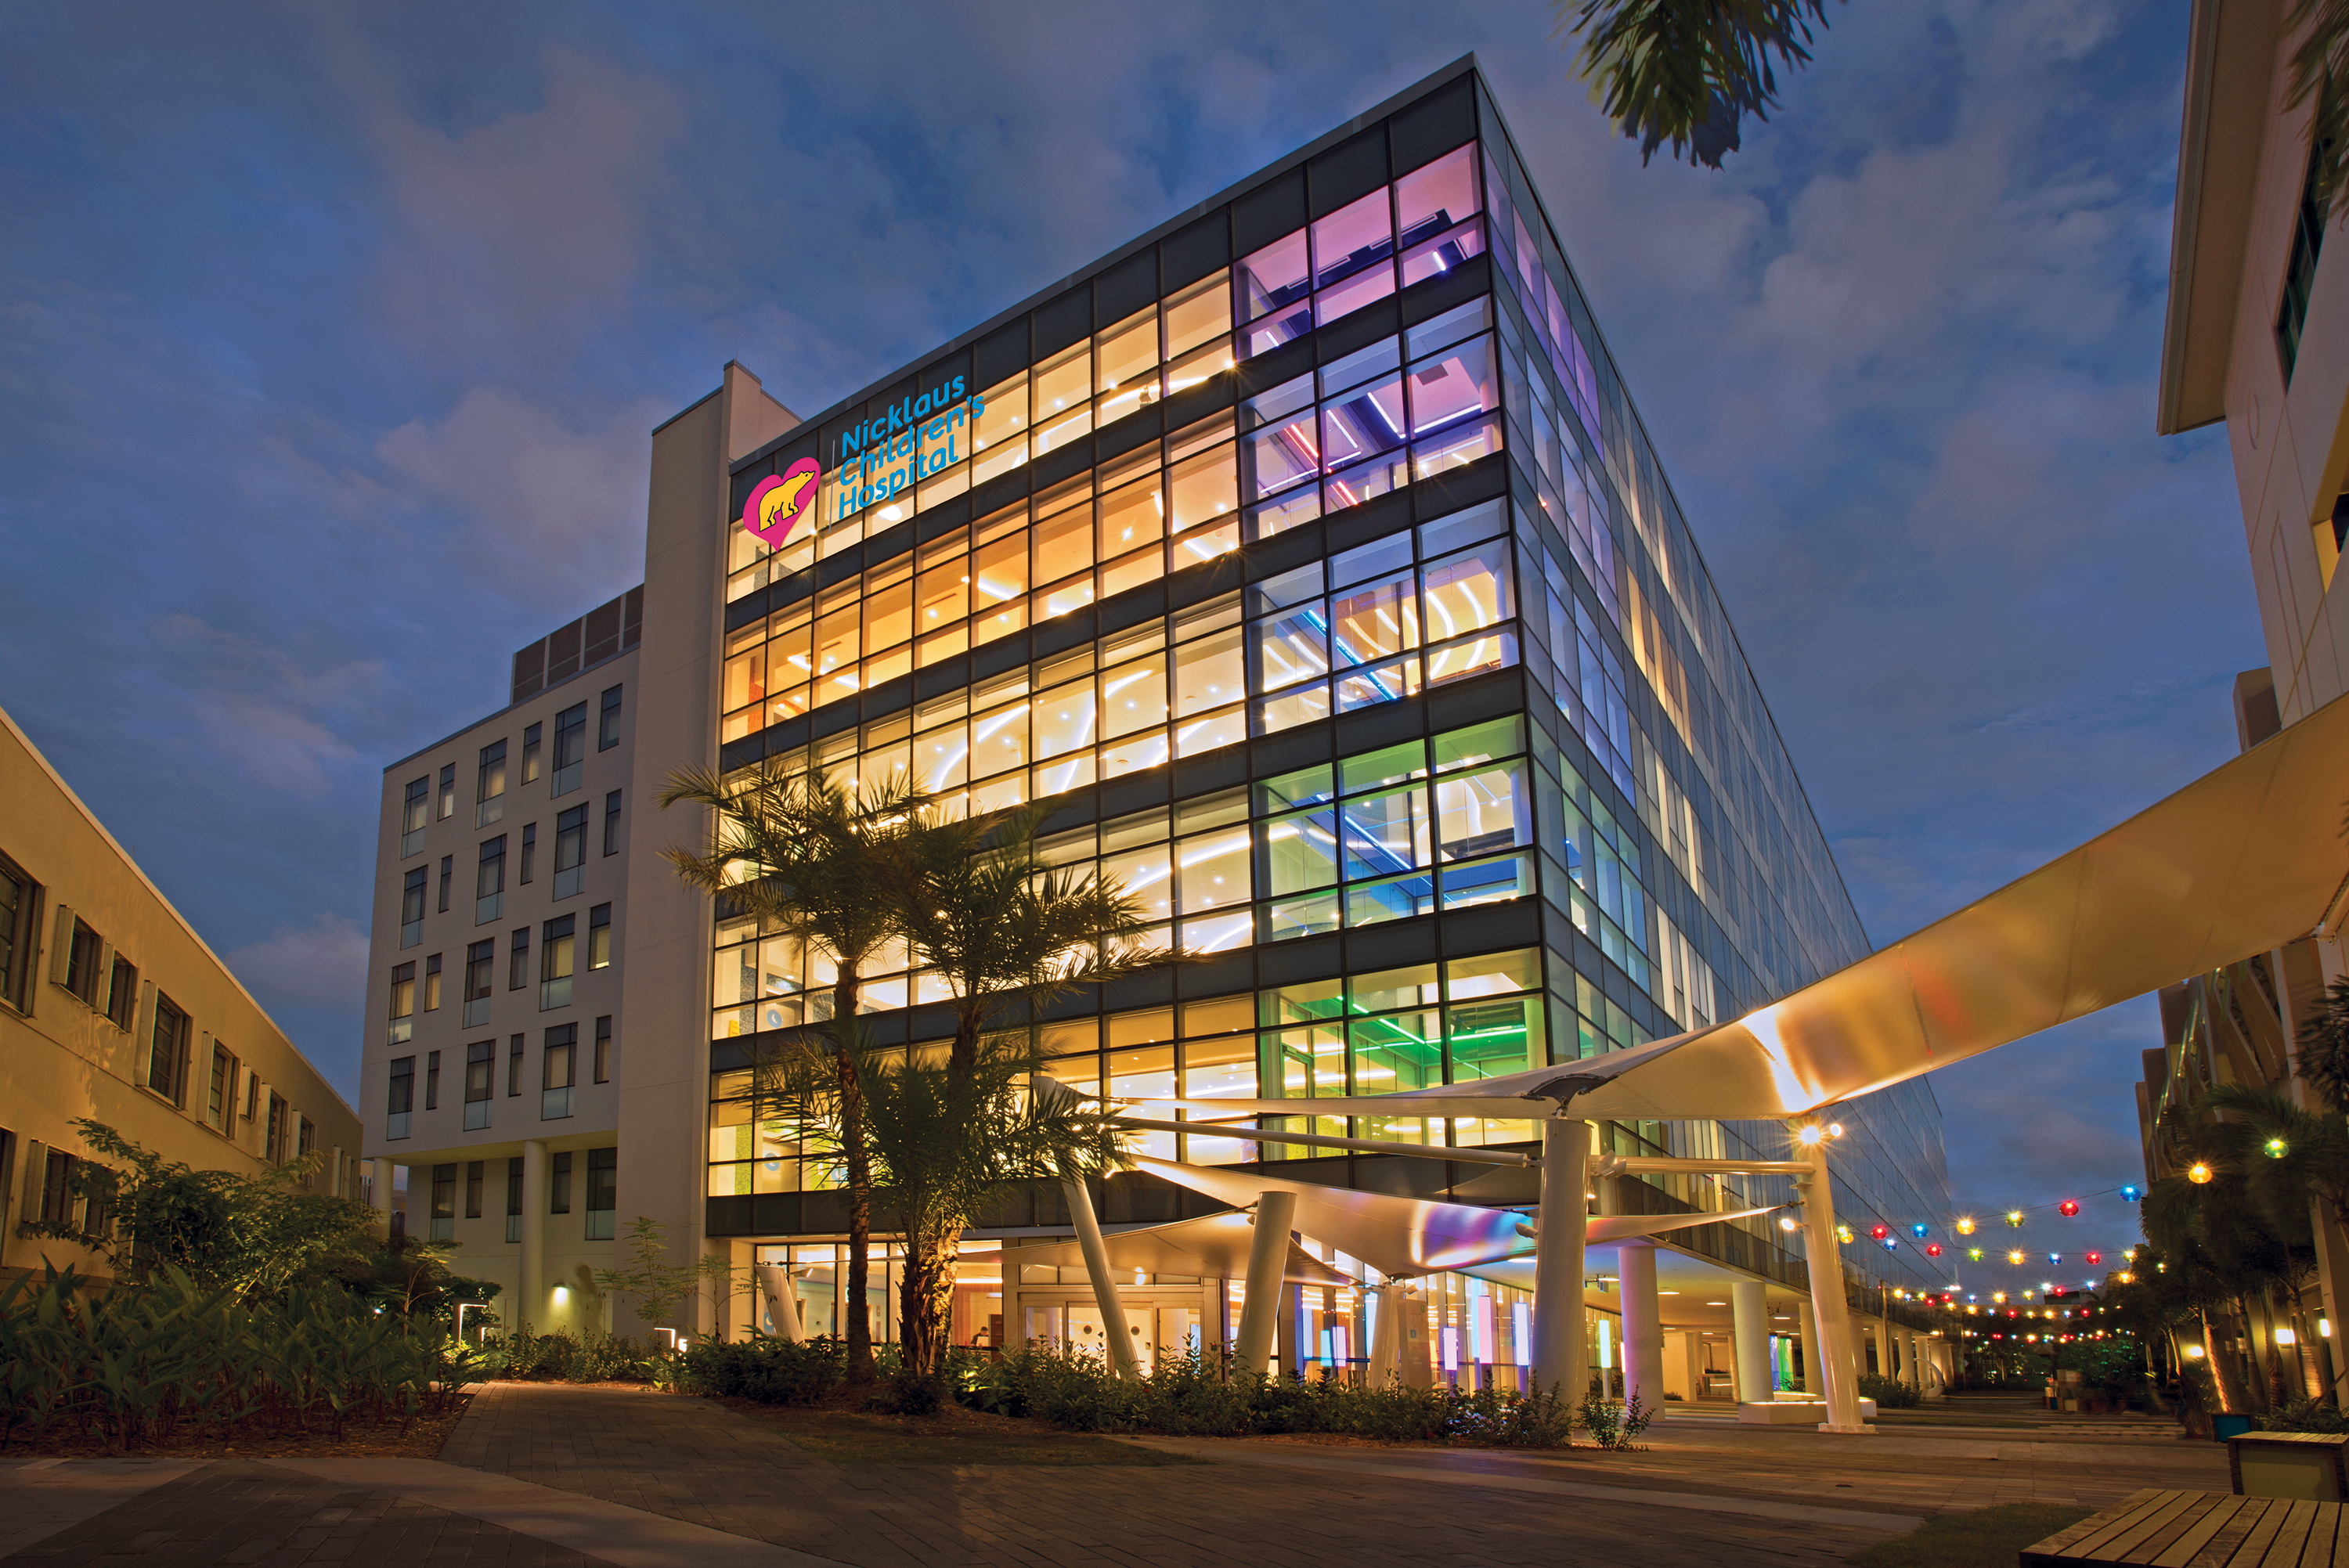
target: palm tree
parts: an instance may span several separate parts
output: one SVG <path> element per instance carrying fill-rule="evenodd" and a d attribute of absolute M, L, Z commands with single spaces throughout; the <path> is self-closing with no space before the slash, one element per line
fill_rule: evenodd
<path fill-rule="evenodd" d="M 2349 1109 L 2349 977 L 2333 983 L 2321 1007 L 2302 1023 L 2297 1037 L 2298 1075 L 2318 1088 L 2334 1109 Z"/>
<path fill-rule="evenodd" d="M 1032 1093 L 1040 1054 L 1031 1035 L 1021 1031 L 985 1035 L 964 1063 L 908 1052 L 872 1068 L 866 1079 L 867 1133 L 875 1153 L 880 1202 L 894 1212 L 905 1239 L 898 1315 L 902 1366 L 913 1377 L 940 1370 L 947 1345 L 958 1238 L 1006 1183 L 1087 1178 L 1123 1162 L 1123 1137 L 1099 1104 L 1073 1096 Z"/>
<path fill-rule="evenodd" d="M 827 953 L 835 965 L 829 1016 L 795 1042 L 802 1051 L 819 1039 L 833 1077 L 829 1117 L 836 1131 L 849 1209 L 846 1346 L 850 1382 L 869 1382 L 873 1374 L 871 1326 L 867 1311 L 872 1189 L 871 1152 L 864 1131 L 862 1060 L 853 1035 L 863 968 L 899 932 L 899 914 L 914 879 L 923 835 L 938 830 L 926 810 L 927 796 L 901 778 L 878 785 L 843 786 L 814 771 L 792 775 L 765 771 L 739 785 L 706 769 L 686 769 L 673 775 L 659 797 L 659 805 L 698 804 L 715 814 L 707 849 L 666 851 L 682 883 L 725 899 L 761 924 Z"/>
<path fill-rule="evenodd" d="M 983 1036 L 1014 1010 L 1032 1013 L 1084 985 L 1194 959 L 1179 950 L 1138 947 L 1133 943 L 1147 923 L 1139 903 L 1115 879 L 1066 868 L 1046 868 L 1038 861 L 1034 835 L 1052 808 L 1032 804 L 936 833 L 924 841 L 925 858 L 901 915 L 914 965 L 934 969 L 951 992 L 956 1027 L 949 1059 L 956 1071 L 972 1070 Z"/>
<path fill-rule="evenodd" d="M 909 1232 L 900 1330 L 911 1365 L 917 1336 L 934 1340 L 952 1299 L 956 1240 L 984 1198 L 978 1172 L 999 1168 L 999 1181 L 1033 1178 L 1038 1139 L 1095 1135 L 1099 1114 L 1071 1106 L 1040 1109 L 1005 1086 L 1024 1083 L 1036 1054 L 1033 1021 L 1047 1006 L 1085 985 L 1198 959 L 1179 949 L 1139 946 L 1147 923 L 1139 903 L 1114 878 L 1040 863 L 1034 837 L 1051 808 L 1031 804 L 937 832 L 923 841 L 924 859 L 901 916 L 914 965 L 934 971 L 949 989 L 956 1027 L 940 1081 L 911 1068 L 892 1087 L 905 1098 L 899 1112 L 905 1130 L 935 1127 L 942 1141 L 916 1157 L 908 1142 L 892 1164 L 925 1171 L 922 1235 Z M 973 1119 L 967 1137 L 933 1113 L 947 1106 L 964 1108 Z M 1090 1157 L 1073 1159 L 1063 1175 L 1079 1180 L 1101 1164 Z M 1073 1158 L 1086 1148 L 1081 1137 L 1068 1147 Z"/>

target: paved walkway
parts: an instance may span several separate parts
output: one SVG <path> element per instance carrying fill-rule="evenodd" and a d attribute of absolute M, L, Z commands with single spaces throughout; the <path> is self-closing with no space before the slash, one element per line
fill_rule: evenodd
<path fill-rule="evenodd" d="M 62 1568 L 106 1561 L 130 1568 L 975 1568 L 1109 1563 L 1184 1568 L 1263 1559 L 1379 1568 L 1437 1562 L 1508 1568 L 1634 1561 L 1655 1567 L 1830 1563 L 1930 1512 L 2026 1498 L 2100 1506 L 2147 1484 L 2226 1490 L 2226 1457 L 2217 1446 L 1895 1436 L 1856 1438 L 1726 1427 L 1656 1430 L 1648 1454 L 1597 1456 L 1347 1448 L 1261 1440 L 1133 1439 L 1211 1460 L 1199 1467 L 833 1466 L 802 1451 L 766 1425 L 709 1402 L 625 1389 L 505 1384 L 483 1388 L 438 1460 L 0 1461 L 0 1560 Z"/>

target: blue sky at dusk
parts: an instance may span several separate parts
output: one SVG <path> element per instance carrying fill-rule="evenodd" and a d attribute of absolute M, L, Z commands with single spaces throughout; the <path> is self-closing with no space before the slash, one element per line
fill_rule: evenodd
<path fill-rule="evenodd" d="M 1724 174 L 1654 162 L 1609 132 L 1535 4 L 943 7 L 12 5 L 0 28 L 0 701 L 304 1047 L 354 1093 L 380 769 L 503 702 L 511 650 L 639 581 L 649 431 L 740 359 L 787 405 L 810 414 L 1473 49 L 1480 55 L 1653 437 L 1872 937 L 1885 943 L 2028 870 L 2231 756 L 2229 681 L 2262 658 L 2226 452 L 2213 433 L 2160 441 L 2151 434 L 2188 14 L 2186 0 L 1856 0 Z M 1984 1206 L 2043 1202 L 2138 1179 L 2131 1086 L 2158 1028 L 2147 999 L 1938 1075 L 1958 1193 Z M 2060 1231 L 2065 1251 L 2130 1240 L 2110 1198 Z"/>

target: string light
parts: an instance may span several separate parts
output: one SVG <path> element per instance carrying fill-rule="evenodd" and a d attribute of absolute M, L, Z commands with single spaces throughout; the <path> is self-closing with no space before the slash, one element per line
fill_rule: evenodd
<path fill-rule="evenodd" d="M 1923 1222 L 1915 1222 L 1910 1227 L 1910 1233 L 1916 1238 L 1921 1240 L 1927 1237 L 1929 1233 L 1929 1226 Z"/>
<path fill-rule="evenodd" d="M 1984 1254 L 1984 1250 L 1980 1247 L 1968 1248 L 1967 1253 L 1969 1260 L 1977 1262 L 1981 1261 Z"/>
<path fill-rule="evenodd" d="M 2015 1266 L 2021 1266 L 2024 1261 L 2025 1255 L 2021 1250 L 2013 1250 L 2007 1254 L 2009 1264 Z"/>
<path fill-rule="evenodd" d="M 1939 1243 L 1928 1243 L 1924 1250 L 1929 1257 L 1937 1258 L 1942 1256 L 1943 1249 Z"/>
<path fill-rule="evenodd" d="M 2067 1199 L 2059 1203 L 2058 1208 L 2060 1213 L 2065 1218 L 2077 1217 L 2081 1211 L 2081 1204 L 2075 1200 Z"/>
<path fill-rule="evenodd" d="M 2211 1166 L 2206 1161 L 2197 1161 L 2189 1167 L 2186 1173 L 2189 1181 L 2195 1184 L 2207 1184 L 2211 1181 L 2215 1173 Z"/>
<path fill-rule="evenodd" d="M 2142 1189 L 2134 1184 L 2126 1184 L 2119 1191 L 2126 1201 L 2134 1202 L 2139 1200 L 2143 1194 Z"/>
<path fill-rule="evenodd" d="M 2095 1251 L 2089 1251 L 2085 1255 L 2085 1261 L 2091 1267 L 2100 1266 L 2102 1262 L 2102 1253 Z"/>
<path fill-rule="evenodd" d="M 2024 1222 L 2024 1215 L 2023 1211 L 2017 1209 L 2009 1212 L 2005 1217 L 2007 1224 L 2012 1228 L 2021 1228 Z"/>
<path fill-rule="evenodd" d="M 1976 1230 L 1976 1221 L 1971 1216 L 1958 1218 L 1953 1227 L 1960 1235 L 1971 1236 Z"/>
<path fill-rule="evenodd" d="M 1839 1223 L 1837 1227 L 1837 1240 L 1844 1244 L 1850 1244 L 1855 1239 L 1855 1233 L 1848 1223 Z"/>
<path fill-rule="evenodd" d="M 2263 1150 L 2270 1159 L 2282 1159 L 2289 1151 L 2287 1141 L 2282 1137 L 2270 1137 L 2263 1145 Z"/>

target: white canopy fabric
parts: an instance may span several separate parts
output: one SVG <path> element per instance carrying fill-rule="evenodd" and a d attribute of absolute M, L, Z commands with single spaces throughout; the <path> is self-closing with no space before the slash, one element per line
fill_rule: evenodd
<path fill-rule="evenodd" d="M 1997 892 L 1742 1019 L 1571 1064 L 1384 1096 L 1309 1099 L 1174 1099 L 1142 1102 L 1229 1115 L 1396 1116 L 1406 1102 L 1424 1103 L 1431 1117 L 1524 1119 L 1564 1111 L 1590 1119 L 1791 1118 L 1889 1086 L 2289 942 L 2341 921 L 2349 892 L 2349 843 L 2341 836 L 2349 794 L 2349 697 L 2345 696 L 2150 808 Z"/>
<path fill-rule="evenodd" d="M 1252 1205 L 1264 1191 L 1291 1191 L 1298 1199 L 1294 1223 L 1298 1232 L 1368 1264 L 1383 1274 L 1407 1276 L 1469 1267 L 1531 1253 L 1535 1243 L 1519 1230 L 1525 1217 L 1513 1211 L 1435 1202 L 1285 1180 L 1230 1169 L 1178 1163 L 1143 1157 L 1137 1167 L 1233 1205 Z M 1774 1212 L 1764 1208 L 1725 1212 L 1592 1217 L 1587 1221 L 1588 1243 L 1605 1243 Z M 1222 1272 L 1244 1274 L 1247 1230 L 1245 1215 L 1226 1215 L 1216 1219 L 1239 1221 L 1237 1266 Z"/>
<path fill-rule="evenodd" d="M 1102 1233 L 1109 1264 L 1120 1270 L 1137 1269 L 1153 1274 L 1216 1278 L 1246 1276 L 1253 1229 L 1248 1214 L 1232 1212 L 1165 1224 Z M 1006 1264 L 1082 1268 L 1085 1262 L 1079 1243 L 1074 1241 L 1006 1247 L 1002 1255 Z M 1292 1240 L 1285 1272 L 1288 1282 L 1319 1285 L 1345 1285 L 1357 1282 L 1310 1254 Z"/>

